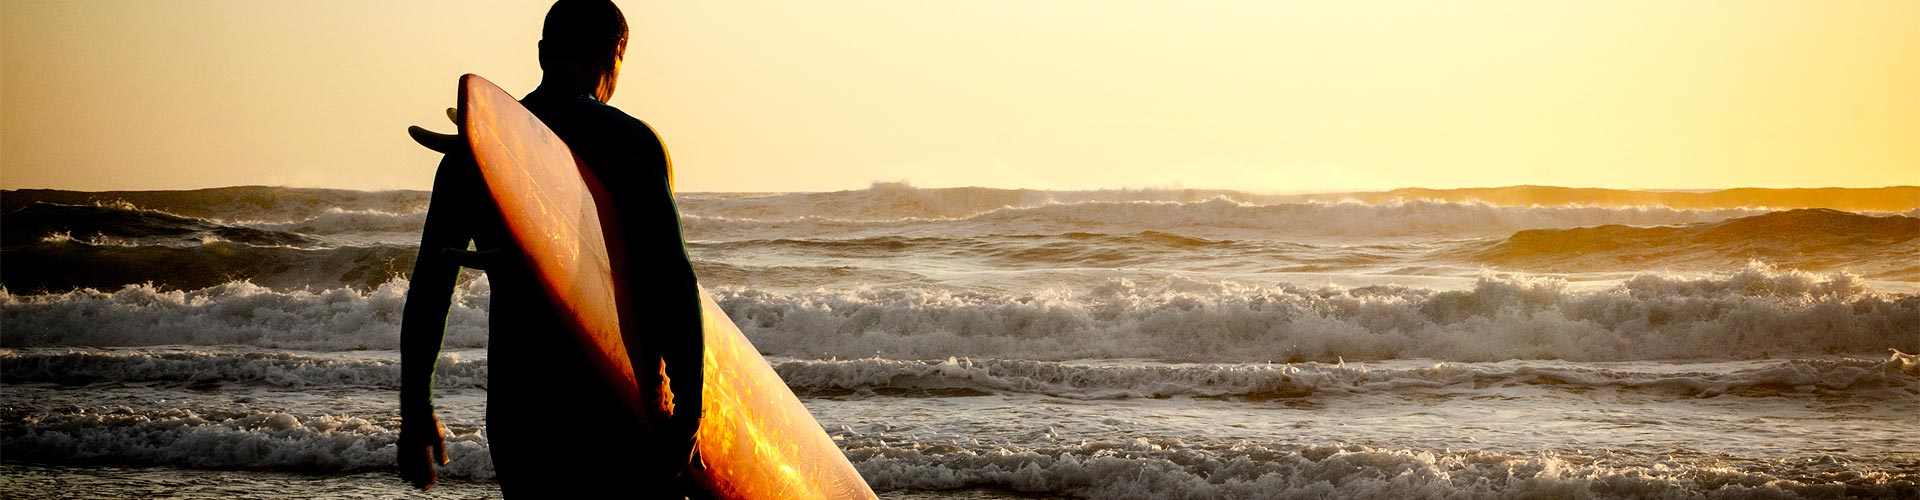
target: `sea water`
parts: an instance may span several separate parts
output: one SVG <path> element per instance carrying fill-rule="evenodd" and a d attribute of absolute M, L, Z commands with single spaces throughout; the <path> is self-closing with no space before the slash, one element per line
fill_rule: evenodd
<path fill-rule="evenodd" d="M 1889 350 L 1920 351 L 1920 225 L 1914 214 L 1596 206 L 1514 207 L 1445 202 L 1311 203 L 1232 193 L 1165 191 L 1055 192 L 886 186 L 835 193 L 682 195 L 688 247 L 703 285 L 751 338 L 881 496 L 913 498 L 1579 498 L 1920 497 L 1920 373 Z M 426 193 L 237 188 L 100 196 L 83 193 L 9 191 L 0 258 L 0 492 L 7 498 L 130 497 L 213 498 L 307 496 L 389 498 L 413 495 L 392 469 L 398 417 L 398 325 Z M 484 423 L 488 338 L 487 321 L 489 281 L 469 272 L 457 287 L 435 389 L 452 459 L 431 497 L 497 497 Z"/>

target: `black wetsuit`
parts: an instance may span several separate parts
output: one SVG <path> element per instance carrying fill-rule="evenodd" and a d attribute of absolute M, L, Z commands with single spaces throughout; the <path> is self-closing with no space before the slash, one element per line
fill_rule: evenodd
<path fill-rule="evenodd" d="M 460 263 L 458 256 L 442 249 L 466 249 L 470 240 L 483 255 L 491 289 L 487 417 L 487 435 L 497 477 L 504 494 L 548 497 L 567 492 L 605 493 L 606 479 L 648 479 L 637 493 L 665 493 L 674 486 L 658 483 L 687 467 L 701 406 L 703 338 L 695 277 L 685 250 L 668 176 L 670 161 L 656 134 L 644 123 L 585 94 L 565 95 L 541 88 L 520 101 L 560 137 L 604 187 L 603 214 L 610 205 L 618 224 L 609 224 L 607 237 L 615 266 L 614 273 L 633 295 L 622 299 L 622 325 L 632 363 L 643 387 L 657 387 L 659 360 L 665 361 L 676 411 L 670 424 L 649 434 L 622 405 L 556 315 L 504 225 L 472 159 L 467 154 L 449 154 L 439 166 L 406 301 L 402 327 L 403 405 L 428 401 L 432 360 L 437 357 L 450 295 Z"/>

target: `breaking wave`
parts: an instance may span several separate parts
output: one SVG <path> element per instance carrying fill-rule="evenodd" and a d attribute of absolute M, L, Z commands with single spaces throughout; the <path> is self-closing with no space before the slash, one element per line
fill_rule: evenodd
<path fill-rule="evenodd" d="M 1802 270 L 1847 269 L 1877 278 L 1920 279 L 1920 218 L 1900 215 L 1870 216 L 1825 209 L 1800 209 L 1687 226 L 1637 227 L 1614 225 L 1568 229 L 1538 229 L 1522 231 L 1473 255 L 1472 260 L 1542 272 L 1582 272 L 1636 269 L 1658 266 L 1672 269 L 1721 267 L 1755 258 Z"/>
<path fill-rule="evenodd" d="M 1486 276 L 1470 291 L 1442 291 L 1394 286 L 1308 289 L 1291 285 L 1265 286 L 1171 278 L 1158 285 L 1119 280 L 1083 293 L 1060 290 L 1021 294 L 906 288 L 782 292 L 723 288 L 714 291 L 717 301 L 764 352 L 795 357 L 868 357 L 939 359 L 950 356 L 1038 359 L 1142 358 L 1187 361 L 1278 361 L 1425 358 L 1462 361 L 1521 359 L 1612 360 L 1768 357 L 1877 352 L 1893 346 L 1910 352 L 1920 339 L 1920 297 L 1876 294 L 1852 276 L 1782 272 L 1756 265 L 1734 274 L 1700 278 L 1642 275 L 1611 289 L 1593 292 L 1568 291 L 1560 280 Z"/>
<path fill-rule="evenodd" d="M 407 283 L 396 278 L 370 290 L 335 288 L 317 290 L 275 290 L 248 282 L 232 282 L 196 290 L 167 290 L 151 285 L 130 285 L 114 291 L 86 289 L 54 294 L 16 295 L 0 289 L 0 317 L 7 331 L 0 343 L 9 346 L 241 345 L 310 350 L 396 349 Z M 483 276 L 456 286 L 446 326 L 445 346 L 452 348 L 483 348 L 487 342 L 488 282 Z"/>
<path fill-rule="evenodd" d="M 912 286 L 787 292 L 725 287 L 712 290 L 717 301 L 764 353 L 800 358 L 944 359 L 951 356 L 1042 360 L 1140 358 L 1179 361 L 1322 361 L 1420 358 L 1460 361 L 1523 359 L 1607 360 L 1772 358 L 1884 352 L 1888 347 L 1920 352 L 1920 296 L 1879 294 L 1848 274 L 1822 276 L 1755 265 L 1736 273 L 1696 278 L 1644 274 L 1605 291 L 1573 291 L 1556 279 L 1488 275 L 1472 289 L 1440 291 L 1412 287 L 1311 288 L 1169 278 L 1158 284 L 1117 279 L 1089 290 L 1045 289 L 1022 294 Z M 6 346 L 248 345 L 300 349 L 395 349 L 406 282 L 397 278 L 367 292 L 349 288 L 279 291 L 240 281 L 192 291 L 168 291 L 149 285 L 32 295 L 0 294 L 0 316 L 7 326 Z M 485 347 L 488 282 L 477 278 L 459 286 L 449 321 L 447 343 L 453 347 Z"/>
<path fill-rule="evenodd" d="M 1895 361 L 1854 358 L 1774 360 L 1701 365 L 1674 370 L 1650 370 L 1643 366 L 1598 366 L 1556 362 L 1443 363 L 1389 367 L 1348 364 L 1168 364 L 1135 362 L 1067 363 L 1007 359 L 924 361 L 870 358 L 854 360 L 792 360 L 775 362 L 775 368 L 790 388 L 800 395 L 828 396 L 861 394 L 897 396 L 1005 393 L 1034 394 L 1074 399 L 1198 397 L 1258 400 L 1368 394 L 1434 389 L 1474 391 L 1533 386 L 1573 390 L 1612 388 L 1692 398 L 1726 395 L 1847 394 L 1863 397 L 1879 391 L 1892 398 L 1920 395 L 1920 381 Z M 350 359 L 279 352 L 204 350 L 128 351 L 68 350 L 0 351 L 0 376 L 12 383 L 51 383 L 69 385 L 100 383 L 157 383 L 188 387 L 216 387 L 228 384 L 288 388 L 327 387 L 400 388 L 399 362 L 394 359 Z M 435 385 L 444 388 L 486 388 L 488 372 L 486 360 L 467 360 L 450 353 L 436 364 Z"/>

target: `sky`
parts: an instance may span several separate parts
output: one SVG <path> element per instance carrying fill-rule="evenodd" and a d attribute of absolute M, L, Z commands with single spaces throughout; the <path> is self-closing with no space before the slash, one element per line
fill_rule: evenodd
<path fill-rule="evenodd" d="M 672 152 L 680 189 L 692 191 L 814 191 L 864 188 L 873 182 L 1056 189 L 1174 187 L 1296 192 L 1533 184 L 1647 189 L 1913 185 L 1920 177 L 1920 1 L 1356 1 L 1352 2 L 1051 0 L 813 1 L 619 1 L 633 30 L 614 105 L 652 124 Z M 413 145 L 403 130 L 414 123 L 445 131 L 458 75 L 479 73 L 519 96 L 539 82 L 535 45 L 547 3 L 538 1 L 10 0 L 0 3 L 0 188 L 173 189 L 255 184 L 372 189 L 428 189 L 437 155 Z"/>

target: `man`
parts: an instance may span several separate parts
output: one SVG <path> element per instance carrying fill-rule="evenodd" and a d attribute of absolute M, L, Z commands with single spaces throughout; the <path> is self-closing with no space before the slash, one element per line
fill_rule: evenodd
<path fill-rule="evenodd" d="M 435 463 L 447 464 L 442 430 L 431 403 L 432 376 L 455 278 L 461 265 L 486 269 L 491 286 L 487 430 L 495 472 L 505 496 L 558 496 L 571 492 L 605 494 L 606 486 L 595 479 L 616 478 L 634 488 L 626 493 L 682 497 L 688 468 L 699 464 L 692 454 L 701 405 L 703 337 L 695 276 L 685 252 L 670 183 L 670 161 L 659 139 L 646 124 L 605 103 L 614 91 L 627 38 L 627 25 L 619 9 L 608 0 L 560 0 L 548 12 L 539 46 L 543 80 L 521 102 L 561 138 L 604 189 L 598 202 L 611 205 L 615 214 L 607 238 L 616 277 L 630 294 L 621 297 L 622 333 L 646 400 L 660 412 L 636 421 L 611 384 L 593 369 L 582 346 L 567 331 L 505 227 L 463 139 L 412 128 L 408 131 L 423 145 L 447 154 L 438 168 L 402 320 L 402 428 L 397 451 L 401 475 L 418 488 L 430 488 L 437 478 Z M 646 389 L 660 387 L 664 371 L 671 394 Z"/>

